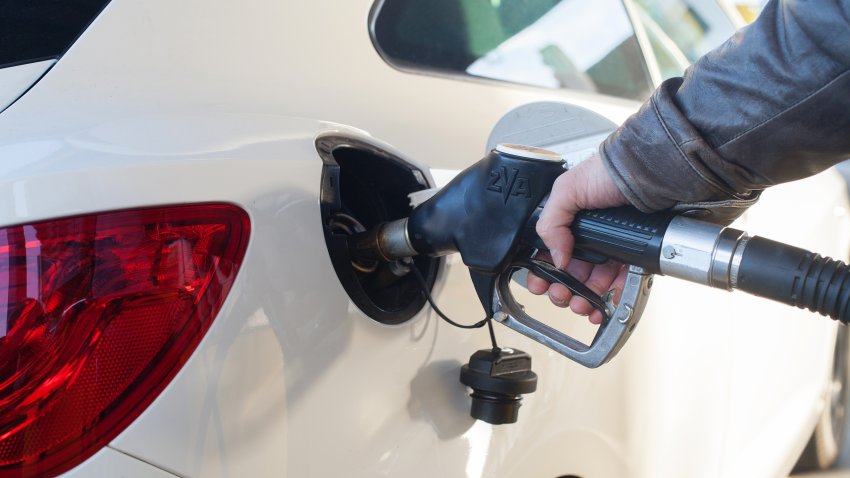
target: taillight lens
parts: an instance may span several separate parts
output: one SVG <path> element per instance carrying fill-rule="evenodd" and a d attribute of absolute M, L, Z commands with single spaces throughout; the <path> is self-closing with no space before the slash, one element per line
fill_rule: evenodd
<path fill-rule="evenodd" d="M 107 444 L 151 403 L 190 356 L 219 310 L 235 278 L 246 249 L 250 225 L 247 214 L 239 208 L 225 203 L 154 208 L 95 214 L 0 228 L 0 477 L 54 475 L 70 469 Z"/>

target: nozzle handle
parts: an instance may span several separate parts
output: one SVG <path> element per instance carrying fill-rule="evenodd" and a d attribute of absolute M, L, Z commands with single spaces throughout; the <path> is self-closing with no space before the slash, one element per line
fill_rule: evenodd
<path fill-rule="evenodd" d="M 644 213 L 633 207 L 618 207 L 595 210 L 586 210 L 578 213 L 570 228 L 575 239 L 574 258 L 597 264 L 603 263 L 610 259 L 640 267 L 651 274 L 659 272 L 659 262 L 664 234 L 675 215 L 667 211 L 648 214 Z M 542 250 L 548 249 L 536 233 L 536 225 L 543 207 L 539 207 L 532 215 L 523 232 L 521 241 L 527 245 Z"/>

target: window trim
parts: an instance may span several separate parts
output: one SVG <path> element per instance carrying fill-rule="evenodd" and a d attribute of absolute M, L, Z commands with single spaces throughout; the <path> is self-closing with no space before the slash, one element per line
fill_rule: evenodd
<path fill-rule="evenodd" d="M 638 17 L 639 13 L 636 6 L 632 0 L 621 0 L 630 22 L 636 37 L 639 49 L 643 57 L 645 66 L 650 79 L 651 85 L 656 88 L 663 82 L 663 79 L 658 61 L 653 50 L 647 33 L 645 27 Z"/>

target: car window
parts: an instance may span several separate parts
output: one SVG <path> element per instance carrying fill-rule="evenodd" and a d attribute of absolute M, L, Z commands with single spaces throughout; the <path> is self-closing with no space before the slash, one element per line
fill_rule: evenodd
<path fill-rule="evenodd" d="M 109 0 L 0 0 L 0 68 L 58 58 L 62 55 L 105 6 Z"/>
<path fill-rule="evenodd" d="M 388 62 L 403 68 L 467 75 L 543 87 L 575 89 L 639 100 L 647 97 L 653 88 L 629 18 L 620 0 L 530 0 L 520 1 L 498 0 L 384 0 L 375 7 L 372 23 L 373 40 L 378 50 Z"/>
<path fill-rule="evenodd" d="M 691 62 L 679 47 L 655 21 L 643 10 L 638 7 L 638 19 L 644 26 L 649 44 L 654 54 L 656 62 L 662 79 L 670 78 L 676 76 L 681 76 Z"/>
<path fill-rule="evenodd" d="M 640 12 L 638 17 L 645 26 L 655 54 L 661 64 L 662 76 L 666 77 L 681 75 L 683 71 L 675 71 L 671 63 L 679 61 L 671 58 L 677 56 L 679 51 L 689 62 L 694 62 L 700 57 L 723 42 L 735 32 L 735 28 L 729 17 L 716 1 L 684 0 L 635 0 Z M 666 73 L 664 62 L 668 61 Z"/>

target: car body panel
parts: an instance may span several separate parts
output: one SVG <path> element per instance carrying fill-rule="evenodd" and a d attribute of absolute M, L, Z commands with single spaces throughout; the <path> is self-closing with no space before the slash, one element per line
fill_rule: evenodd
<path fill-rule="evenodd" d="M 384 63 L 371 44 L 367 26 L 371 2 L 201 2 L 122 2 L 113 1 L 62 59 L 29 92 L 0 115 L 0 226 L 91 212 L 164 204 L 223 201 L 245 208 L 253 223 L 244 265 L 224 307 L 192 357 L 156 401 L 110 445 L 115 449 L 179 476 L 534 476 L 774 476 L 786 472 L 805 444 L 822 404 L 835 323 L 752 298 L 659 278 L 642 325 L 618 357 L 598 370 L 588 370 L 504 328 L 496 329 L 500 342 L 530 352 L 540 379 L 538 391 L 525 398 L 518 425 L 492 426 L 469 419 L 466 391 L 457 381 L 457 369 L 471 353 L 490 344 L 486 332 L 452 329 L 426 308 L 408 323 L 392 327 L 376 324 L 353 306 L 336 277 L 325 247 L 319 210 L 321 162 L 314 145 L 316 136 L 336 131 L 377 146 L 421 167 L 459 170 L 481 157 L 492 125 L 515 106 L 541 100 L 569 101 L 621 123 L 637 104 L 596 95 L 402 72 Z M 828 173 L 791 187 L 792 205 L 777 187 L 740 222 L 753 232 L 843 258 L 847 250 L 846 220 L 839 224 L 843 185 Z M 482 313 L 464 265 L 450 256 L 441 271 L 433 295 L 449 315 L 463 322 L 478 321 Z M 539 300 L 529 307 L 573 336 L 586 337 L 593 331 L 585 321 Z M 68 475 L 110 476 L 95 455 Z M 818 190 L 817 209 L 798 198 Z"/>
<path fill-rule="evenodd" d="M 175 478 L 175 475 L 166 472 L 159 468 L 108 447 L 105 447 L 88 459 L 85 464 L 63 475 L 66 478 L 88 478 L 94 476 L 132 478 Z"/>
<path fill-rule="evenodd" d="M 489 130 L 504 113 L 520 104 L 547 99 L 569 99 L 571 103 L 593 109 L 619 123 L 634 111 L 636 103 L 597 95 L 479 81 L 406 73 L 388 66 L 375 51 L 366 25 L 370 1 L 341 2 L 328 9 L 328 2 L 275 2 L 266 0 L 244 5 L 194 0 L 177 5 L 157 0 L 141 4 L 117 1 L 108 6 L 47 76 L 0 118 L 0 139 L 26 135 L 28 130 L 54 131 L 86 129 L 104 122 L 164 112 L 283 112 L 288 116 L 312 118 L 360 127 L 434 168 L 454 168 L 471 163 L 481 156 Z M 15 120 L 16 109 L 22 109 L 27 118 L 39 116 L 39 124 Z M 232 35 L 221 34 L 225 24 Z"/>
<path fill-rule="evenodd" d="M 45 60 L 36 62 L 2 68 L 0 68 L 0 113 L 21 96 L 47 72 L 56 62 L 55 60 Z"/>

